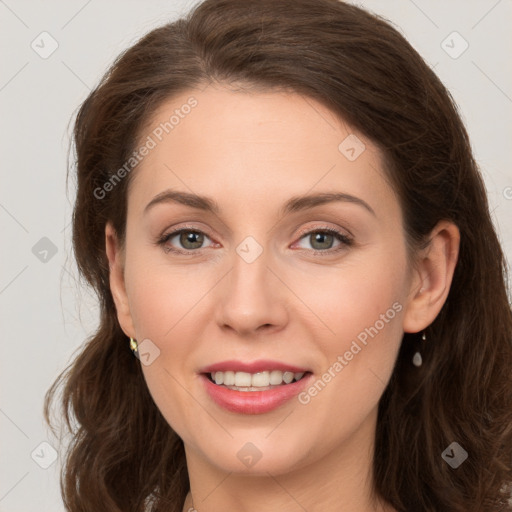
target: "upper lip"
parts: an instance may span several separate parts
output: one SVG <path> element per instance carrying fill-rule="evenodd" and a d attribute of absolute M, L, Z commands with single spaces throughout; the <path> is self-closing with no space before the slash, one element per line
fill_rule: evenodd
<path fill-rule="evenodd" d="M 229 360 L 216 363 L 206 366 L 199 370 L 199 373 L 211 373 L 219 371 L 228 371 L 254 373 L 265 371 L 279 370 L 285 372 L 287 371 L 295 373 L 306 372 L 310 370 L 303 368 L 278 361 L 272 360 L 258 360 L 250 362 L 246 362 L 234 360 Z"/>

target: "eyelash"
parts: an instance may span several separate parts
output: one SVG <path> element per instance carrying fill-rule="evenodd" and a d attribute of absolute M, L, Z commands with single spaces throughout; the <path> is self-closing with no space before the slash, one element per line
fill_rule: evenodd
<path fill-rule="evenodd" d="M 320 233 L 324 234 L 326 233 L 332 235 L 342 243 L 338 248 L 322 250 L 308 249 L 304 249 L 302 250 L 311 251 L 316 256 L 330 255 L 353 245 L 353 239 L 350 237 L 331 227 L 321 227 L 300 233 L 299 240 L 308 235 Z M 210 238 L 207 233 L 204 232 L 195 228 L 190 228 L 184 227 L 165 234 L 158 238 L 155 245 L 162 246 L 166 253 L 172 252 L 172 253 L 184 255 L 191 255 L 194 253 L 201 251 L 201 248 L 193 250 L 183 250 L 165 246 L 168 241 L 175 236 L 184 232 L 198 234 L 202 234 Z"/>

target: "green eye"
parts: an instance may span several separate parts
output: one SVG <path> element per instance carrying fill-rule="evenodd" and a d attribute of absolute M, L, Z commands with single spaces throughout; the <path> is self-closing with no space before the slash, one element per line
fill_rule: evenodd
<path fill-rule="evenodd" d="M 193 251 L 201 248 L 205 240 L 209 238 L 206 234 L 198 230 L 194 230 L 183 228 L 167 234 L 158 240 L 158 244 L 164 246 L 165 250 L 171 252 L 185 253 L 188 251 Z M 169 243 L 171 239 L 178 237 L 178 244 L 182 247 L 174 248 Z"/>
<path fill-rule="evenodd" d="M 310 231 L 301 236 L 300 240 L 309 238 L 310 244 L 315 252 L 332 252 L 343 248 L 352 245 L 352 240 L 344 234 L 332 228 L 323 228 Z M 333 248 L 333 244 L 337 239 L 340 243 L 337 248 Z"/>

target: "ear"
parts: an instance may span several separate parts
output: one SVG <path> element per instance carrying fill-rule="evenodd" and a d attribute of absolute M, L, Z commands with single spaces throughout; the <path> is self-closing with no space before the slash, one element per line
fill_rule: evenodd
<path fill-rule="evenodd" d="M 420 252 L 414 268 L 408 303 L 403 318 L 403 326 L 404 332 L 416 333 L 424 329 L 433 322 L 439 313 L 447 298 L 458 258 L 460 242 L 460 233 L 456 225 L 447 221 L 440 221 L 431 232 L 429 245 Z"/>
<path fill-rule="evenodd" d="M 115 304 L 119 323 L 126 336 L 135 338 L 135 331 L 130 311 L 129 304 L 124 281 L 124 249 L 121 245 L 118 239 L 117 234 L 110 222 L 107 222 L 105 230 L 105 242 L 106 252 L 109 263 L 110 272 L 109 276 L 110 288 Z"/>

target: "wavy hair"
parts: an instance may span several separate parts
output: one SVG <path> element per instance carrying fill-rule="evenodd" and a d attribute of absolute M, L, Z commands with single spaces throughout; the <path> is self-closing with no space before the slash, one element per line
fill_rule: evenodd
<path fill-rule="evenodd" d="M 335 0 L 205 0 L 183 18 L 153 30 L 120 55 L 80 107 L 74 125 L 76 200 L 73 213 L 73 250 L 81 277 L 97 292 L 100 308 L 99 327 L 46 393 L 44 408 L 45 419 L 51 427 L 50 409 L 61 386 L 60 411 L 71 437 L 60 481 L 64 503 L 69 512 L 143 512 L 181 512 L 189 485 L 183 442 L 170 427 L 151 398 L 140 367 L 119 324 L 109 284 L 109 267 L 105 249 L 105 224 L 110 220 L 122 242 L 125 232 L 128 184 L 136 168 L 99 200 L 97 192 L 131 156 L 150 117 L 161 104 L 177 94 L 208 83 L 291 91 L 317 100 L 374 142 L 381 150 L 387 176 L 396 193 L 402 209 L 411 256 L 428 241 L 429 233 L 441 219 L 457 224 L 461 236 L 460 253 L 448 298 L 434 322 L 427 329 L 428 342 L 422 350 L 424 362 L 419 369 L 410 364 L 419 336 L 405 333 L 392 376 L 379 404 L 373 472 L 375 492 L 401 512 L 511 512 L 509 501 L 512 478 L 512 317 L 507 288 L 507 264 L 490 216 L 484 184 L 474 159 L 466 130 L 450 93 L 416 51 L 389 22 L 358 7 Z M 441 452 L 455 439 L 468 453 L 468 459 L 454 470 L 441 458 Z"/>

